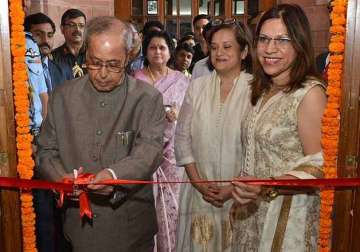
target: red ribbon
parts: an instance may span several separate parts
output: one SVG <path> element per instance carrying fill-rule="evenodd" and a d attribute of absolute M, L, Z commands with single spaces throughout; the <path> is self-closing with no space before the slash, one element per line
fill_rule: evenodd
<path fill-rule="evenodd" d="M 75 195 L 71 195 L 72 194 L 79 190 L 82 190 L 79 195 L 79 206 L 81 219 L 85 214 L 88 218 L 92 219 L 92 214 L 91 205 L 88 196 L 86 192 L 86 185 L 90 184 L 92 179 L 96 178 L 94 174 L 86 173 L 84 173 L 79 175 L 74 179 L 75 178 L 64 178 L 62 182 L 66 184 L 72 185 L 72 193 L 69 194 L 73 197 Z M 65 195 L 65 191 L 63 190 L 59 190 L 60 194 L 60 197 L 58 201 L 58 207 L 62 207 L 63 205 Z M 81 188 L 76 187 L 79 185 L 82 185 Z"/>
<path fill-rule="evenodd" d="M 118 185 L 141 184 L 177 184 L 200 183 L 230 183 L 236 181 L 254 185 L 269 186 L 288 187 L 299 188 L 308 187 L 324 189 L 343 188 L 360 187 L 360 178 L 337 178 L 335 179 L 298 179 L 278 180 L 260 179 L 246 180 L 242 179 L 226 180 L 209 180 L 187 181 L 169 181 L 165 182 L 155 181 L 131 180 L 104 180 L 94 184 L 101 185 L 112 185 L 110 186 Z M 5 177 L 0 177 L 0 188 L 13 188 L 29 190 L 32 189 L 40 189 L 55 190 L 60 192 L 60 205 L 62 205 L 65 195 L 72 194 L 77 190 L 82 190 L 79 196 L 80 212 L 81 218 L 85 215 L 90 218 L 92 218 L 92 214 L 90 202 L 87 195 L 87 185 L 91 184 L 91 181 L 95 175 L 86 173 L 87 174 L 81 174 L 75 179 L 64 179 L 63 182 L 51 182 L 39 180 L 30 180 Z"/>

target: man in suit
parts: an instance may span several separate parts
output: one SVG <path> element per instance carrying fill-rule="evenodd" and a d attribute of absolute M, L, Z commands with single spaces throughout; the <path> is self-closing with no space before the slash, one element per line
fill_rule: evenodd
<path fill-rule="evenodd" d="M 97 17 L 88 22 L 85 42 L 87 47 L 86 62 L 88 72 L 85 76 L 69 81 L 55 89 L 49 102 L 49 111 L 39 138 L 40 173 L 46 179 L 56 181 L 86 172 L 96 174 L 87 189 L 93 214 L 92 220 L 80 218 L 78 201 L 69 199 L 65 202 L 64 232 L 71 242 L 74 252 L 96 252 L 100 251 L 115 252 L 146 252 L 153 251 L 155 235 L 157 231 L 157 224 L 152 185 L 123 185 L 114 187 L 92 184 L 107 179 L 124 179 L 151 180 L 154 172 L 161 163 L 165 122 L 165 113 L 161 93 L 152 86 L 126 75 L 126 68 L 129 58 L 129 53 L 132 48 L 132 32 L 129 25 L 113 17 Z"/>
<path fill-rule="evenodd" d="M 54 44 L 54 36 L 56 29 L 54 22 L 46 15 L 42 13 L 35 13 L 37 14 L 32 14 L 26 17 L 24 25 L 25 27 L 25 31 L 31 32 L 33 37 L 37 43 L 39 47 L 42 59 L 42 62 L 44 70 L 44 74 L 49 94 L 57 85 L 61 84 L 68 78 L 71 76 L 66 77 L 65 74 L 58 64 L 54 62 L 51 52 L 53 48 Z"/>

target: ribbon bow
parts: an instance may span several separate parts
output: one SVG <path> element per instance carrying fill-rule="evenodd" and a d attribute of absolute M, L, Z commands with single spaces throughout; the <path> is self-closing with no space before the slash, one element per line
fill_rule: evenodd
<path fill-rule="evenodd" d="M 79 175 L 75 178 L 65 178 L 61 181 L 66 184 L 72 184 L 73 186 L 73 194 L 79 191 L 81 191 L 78 197 L 79 197 L 79 202 L 80 214 L 81 218 L 85 215 L 90 219 L 92 219 L 93 215 L 91 208 L 90 202 L 87 193 L 87 185 L 91 183 L 91 182 L 95 177 L 95 175 L 90 173 L 84 173 Z M 65 193 L 62 189 L 58 192 L 60 193 L 60 197 L 57 203 L 58 207 L 62 207 L 64 202 Z"/>

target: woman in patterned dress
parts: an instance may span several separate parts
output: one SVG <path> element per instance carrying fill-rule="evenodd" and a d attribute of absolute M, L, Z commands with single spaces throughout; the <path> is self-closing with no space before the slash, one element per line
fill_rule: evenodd
<path fill-rule="evenodd" d="M 246 149 L 244 161 L 241 170 L 241 178 L 309 179 L 320 178 L 324 175 L 321 168 L 323 160 L 321 149 L 321 120 L 326 104 L 326 97 L 323 82 L 316 77 L 315 63 L 309 23 L 302 9 L 296 5 L 282 4 L 272 8 L 263 15 L 256 30 L 256 48 L 258 68 L 255 74 L 255 78 L 252 84 L 251 97 L 252 108 L 242 124 L 242 141 Z M 317 232 L 319 209 L 319 198 L 316 191 L 299 191 L 267 189 L 235 181 L 233 195 L 236 202 L 232 210 L 234 224 L 233 251 L 284 251 L 288 252 L 307 251 L 317 251 Z"/>
<path fill-rule="evenodd" d="M 142 80 L 152 85 L 162 93 L 167 119 L 164 135 L 164 139 L 163 162 L 153 176 L 154 180 L 162 182 L 173 181 L 178 181 L 182 179 L 184 168 L 176 166 L 174 150 L 175 127 L 176 127 L 178 111 L 184 99 L 185 93 L 190 81 L 183 73 L 171 69 L 168 66 L 171 60 L 174 48 L 170 37 L 168 33 L 164 31 L 155 31 L 145 37 L 143 44 L 144 55 L 145 57 L 144 64 L 144 68 L 135 72 L 133 76 L 137 79 Z M 178 208 L 179 202 L 180 184 L 159 184 L 154 186 L 154 194 L 159 230 L 156 237 L 156 243 L 155 252 L 171 252 L 175 251 L 175 242 L 178 217 Z"/>

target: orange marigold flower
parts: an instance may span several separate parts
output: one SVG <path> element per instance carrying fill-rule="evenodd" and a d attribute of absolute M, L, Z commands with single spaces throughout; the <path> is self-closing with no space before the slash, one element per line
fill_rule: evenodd
<path fill-rule="evenodd" d="M 329 44 L 329 48 L 330 52 L 340 53 L 344 52 L 345 49 L 345 45 L 342 43 L 336 42 L 332 42 Z"/>
<path fill-rule="evenodd" d="M 332 16 L 331 17 L 332 21 L 332 25 L 344 25 L 346 22 L 346 20 L 344 16 L 342 15 L 334 15 Z"/>
<path fill-rule="evenodd" d="M 330 28 L 330 32 L 334 34 L 345 34 L 346 31 L 344 27 L 340 25 L 334 25 L 336 26 L 331 26 Z"/>
<path fill-rule="evenodd" d="M 336 5 L 332 8 L 332 12 L 334 13 L 341 14 L 345 14 L 346 10 L 345 6 L 343 5 Z"/>
<path fill-rule="evenodd" d="M 332 35 L 330 39 L 331 42 L 339 42 L 344 43 L 345 41 L 345 36 L 341 35 Z"/>

